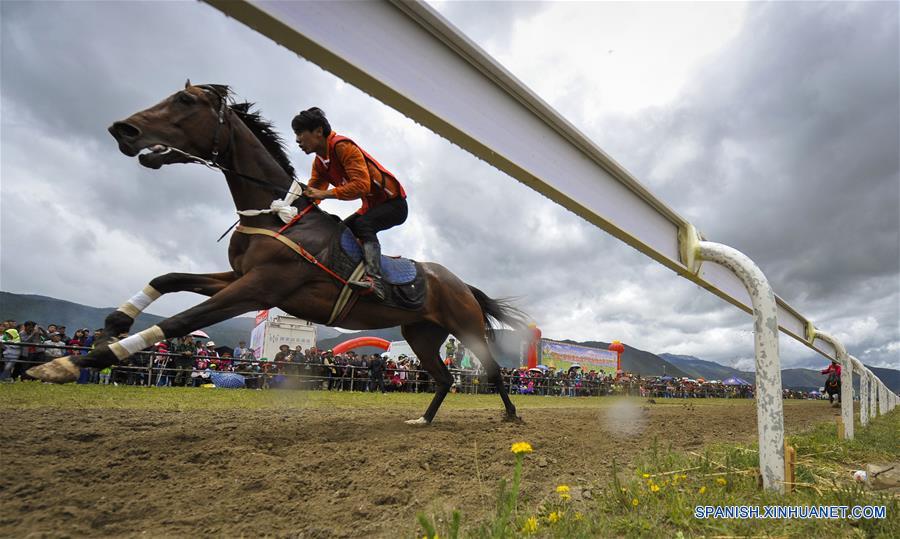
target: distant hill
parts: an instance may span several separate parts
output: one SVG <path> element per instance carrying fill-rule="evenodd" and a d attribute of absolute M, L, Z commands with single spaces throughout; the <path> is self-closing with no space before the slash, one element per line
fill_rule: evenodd
<path fill-rule="evenodd" d="M 93 330 L 104 326 L 105 317 L 117 307 L 97 308 L 39 295 L 19 294 L 0 291 L 0 319 L 14 319 L 20 323 L 30 319 L 45 327 L 51 323 L 66 325 L 70 337 L 76 329 L 86 327 Z M 249 342 L 255 319 L 247 317 L 236 317 L 203 329 L 218 345 L 234 347 L 241 341 Z M 134 329 L 140 331 L 158 323 L 165 318 L 145 312 L 140 315 L 135 322 Z M 324 326 L 317 326 L 318 338 L 327 338 L 342 335 L 338 330 Z"/>
<path fill-rule="evenodd" d="M 75 329 L 86 327 L 91 329 L 102 328 L 106 316 L 117 307 L 96 308 L 43 296 L 0 292 L 0 318 L 5 319 L 11 318 L 21 322 L 30 319 L 45 327 L 51 323 L 65 325 L 70 336 L 74 333 Z M 255 320 L 246 318 L 234 318 L 203 329 L 217 345 L 236 346 L 240 340 L 248 341 Z M 137 318 L 133 327 L 137 331 L 143 330 L 165 319 L 162 317 L 144 312 Z"/>
<path fill-rule="evenodd" d="M 685 370 L 693 378 L 701 377 L 707 379 L 715 379 L 720 380 L 733 376 L 740 377 L 755 383 L 755 373 L 726 367 L 714 362 L 702 360 L 695 357 L 663 353 L 659 356 Z M 782 370 L 782 385 L 787 388 L 807 391 L 821 388 L 824 384 L 825 377 L 816 369 L 793 368 Z M 900 371 L 892 369 L 869 367 L 891 390 L 896 392 L 900 391 Z M 859 386 L 858 378 L 854 378 L 854 388 L 858 390 Z"/>
<path fill-rule="evenodd" d="M 703 378 L 709 380 L 722 380 L 733 376 L 742 378 L 751 381 L 747 377 L 752 374 L 718 364 L 714 362 L 699 359 L 692 356 L 678 355 L 662 353 L 659 357 L 681 369 L 691 378 Z"/>
<path fill-rule="evenodd" d="M 894 392 L 900 394 L 900 370 L 883 368 L 873 367 L 870 366 L 869 369 L 884 382 L 885 385 Z"/>

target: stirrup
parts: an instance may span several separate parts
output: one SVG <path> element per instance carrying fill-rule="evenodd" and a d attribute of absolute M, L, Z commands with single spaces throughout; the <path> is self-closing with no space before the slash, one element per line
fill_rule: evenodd
<path fill-rule="evenodd" d="M 375 288 L 375 284 L 373 279 L 370 276 L 366 275 L 357 280 L 351 281 L 347 281 L 347 285 L 357 291 L 361 293 L 361 295 L 368 295 L 373 293 Z"/>
<path fill-rule="evenodd" d="M 357 291 L 362 296 L 373 296 L 380 301 L 384 300 L 386 296 L 383 284 L 379 281 L 377 281 L 370 276 L 367 275 L 356 281 L 348 281 L 348 286 Z"/>

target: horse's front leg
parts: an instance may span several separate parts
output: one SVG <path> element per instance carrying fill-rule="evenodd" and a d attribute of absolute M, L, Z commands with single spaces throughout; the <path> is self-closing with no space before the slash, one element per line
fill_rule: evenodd
<path fill-rule="evenodd" d="M 239 277 L 233 272 L 226 272 L 206 274 L 172 273 L 159 276 L 151 280 L 149 284 L 105 318 L 104 335 L 99 344 L 104 344 L 124 333 L 128 333 L 138 315 L 142 312 L 152 303 L 164 294 L 186 291 L 193 292 L 207 296 L 215 295 Z"/>
<path fill-rule="evenodd" d="M 192 331 L 217 323 L 250 311 L 268 308 L 277 303 L 277 298 L 272 297 L 271 287 L 265 285 L 280 281 L 279 275 L 259 271 L 250 273 L 234 281 L 205 302 L 180 313 L 138 333 L 107 345 L 101 345 L 85 355 L 63 357 L 27 370 L 30 376 L 47 382 L 64 383 L 76 380 L 80 369 L 88 367 L 101 369 L 121 361 L 161 340 L 185 335 Z"/>

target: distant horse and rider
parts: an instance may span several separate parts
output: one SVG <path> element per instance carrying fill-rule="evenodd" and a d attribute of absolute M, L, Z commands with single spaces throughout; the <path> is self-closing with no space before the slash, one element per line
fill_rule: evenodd
<path fill-rule="evenodd" d="M 841 366 L 839 362 L 832 360 L 832 363 L 825 369 L 821 371 L 821 374 L 828 374 L 824 388 L 829 397 L 829 401 L 833 406 L 835 394 L 839 405 L 841 401 Z"/>
<path fill-rule="evenodd" d="M 519 420 L 489 346 L 497 323 L 524 330 L 531 320 L 505 300 L 493 299 L 438 264 L 381 256 L 376 233 L 406 221 L 405 190 L 391 173 L 349 139 L 333 134 L 321 109 L 307 109 L 291 122 L 302 151 L 315 154 L 310 187 L 297 181 L 282 139 L 249 103 L 235 103 L 227 85 L 193 85 L 188 81 L 184 88 L 155 105 L 114 123 L 109 129 L 121 152 L 151 169 L 178 163 L 198 163 L 222 171 L 240 217 L 227 249 L 231 271 L 207 274 L 168 273 L 157 277 L 105 319 L 105 336 L 128 334 L 136 317 L 163 294 L 190 290 L 210 299 L 121 340 L 110 338 L 85 355 L 63 357 L 28 370 L 31 377 L 59 383 L 76 381 L 80 368 L 106 368 L 163 339 L 177 337 L 248 312 L 277 307 L 294 316 L 317 323 L 353 329 L 373 329 L 400 326 L 403 335 L 435 382 L 435 395 L 423 416 L 406 422 L 417 426 L 430 424 L 454 381 L 440 357 L 440 347 L 451 332 L 480 359 L 503 402 L 506 420 Z M 345 222 L 317 207 L 319 199 L 361 200 L 364 206 Z"/>

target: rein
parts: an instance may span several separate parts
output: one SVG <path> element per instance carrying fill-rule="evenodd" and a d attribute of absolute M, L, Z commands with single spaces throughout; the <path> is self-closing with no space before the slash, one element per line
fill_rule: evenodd
<path fill-rule="evenodd" d="M 265 188 L 278 196 L 288 194 L 290 190 L 277 185 L 271 182 L 241 173 L 220 165 L 214 161 L 219 155 L 214 155 L 214 160 L 207 160 L 174 147 L 169 146 L 162 154 L 173 152 L 180 154 L 191 162 L 203 165 L 211 169 L 235 175 L 249 182 Z M 307 186 L 295 178 L 291 180 L 298 184 L 302 189 Z"/>

